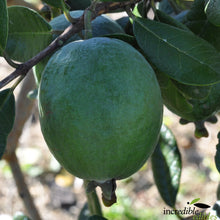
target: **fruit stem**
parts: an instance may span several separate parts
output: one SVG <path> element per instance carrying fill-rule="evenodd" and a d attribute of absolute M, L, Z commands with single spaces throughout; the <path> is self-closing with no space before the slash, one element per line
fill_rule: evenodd
<path fill-rule="evenodd" d="M 83 38 L 88 39 L 92 38 L 92 23 L 91 25 L 92 19 L 92 12 L 88 9 L 86 9 L 85 12 L 84 17 L 85 33 L 85 37 Z"/>
<path fill-rule="evenodd" d="M 91 192 L 87 192 L 87 186 L 89 182 L 90 181 L 84 180 L 84 185 L 86 193 L 87 200 L 90 213 L 91 217 L 93 215 L 103 216 L 101 206 L 95 189 Z"/>

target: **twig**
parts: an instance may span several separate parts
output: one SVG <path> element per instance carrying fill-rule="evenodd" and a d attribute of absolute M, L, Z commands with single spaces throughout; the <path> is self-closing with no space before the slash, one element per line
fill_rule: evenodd
<path fill-rule="evenodd" d="M 13 72 L 8 76 L 1 81 L 0 82 L 0 89 L 21 75 L 26 76 L 29 70 L 47 56 L 53 53 L 58 49 L 63 46 L 66 41 L 73 35 L 79 32 L 83 29 L 84 25 L 84 14 L 72 24 L 68 27 L 65 30 L 60 36 L 53 41 L 50 45 L 35 56 L 26 62 L 19 65 L 14 72 Z M 111 12 L 117 9 L 124 8 L 130 5 L 130 6 L 137 3 L 141 1 L 142 0 L 130 0 L 132 1 L 120 2 L 108 2 L 97 4 L 95 9 L 93 15 L 92 19 L 94 19 L 98 16 L 105 13 Z"/>
<path fill-rule="evenodd" d="M 17 188 L 19 194 L 24 204 L 26 209 L 30 216 L 34 220 L 39 220 L 41 219 L 36 207 L 35 206 L 32 198 L 26 183 L 17 158 L 15 153 L 16 147 L 17 149 L 19 139 L 21 135 L 24 125 L 28 118 L 29 118 L 33 108 L 34 102 L 28 99 L 27 96 L 28 92 L 34 88 L 35 84 L 33 76 L 33 73 L 30 73 L 23 82 L 22 86 L 17 99 L 16 104 L 16 111 L 15 122 L 13 128 L 8 137 L 6 151 L 3 157 L 10 165 Z"/>

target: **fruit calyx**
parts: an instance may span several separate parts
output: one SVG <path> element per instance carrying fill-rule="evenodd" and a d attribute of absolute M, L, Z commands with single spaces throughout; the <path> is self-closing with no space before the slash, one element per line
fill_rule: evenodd
<path fill-rule="evenodd" d="M 213 115 L 208 118 L 207 119 L 194 122 L 193 122 L 195 126 L 194 136 L 197 138 L 208 137 L 209 135 L 209 134 L 205 126 L 205 122 L 208 122 L 213 124 L 217 123 L 218 120 L 216 116 L 214 115 Z M 181 118 L 179 122 L 181 123 L 179 124 L 185 125 L 191 122 L 192 121 L 189 121 L 185 119 Z"/>
<path fill-rule="evenodd" d="M 102 191 L 102 199 L 103 203 L 106 207 L 110 207 L 112 205 L 117 202 L 117 198 L 115 192 L 117 186 L 116 185 L 116 181 L 115 179 L 111 179 L 104 182 L 89 181 L 86 187 L 86 192 L 89 193 L 90 193 L 95 190 L 95 189 L 98 185 L 101 189 Z"/>

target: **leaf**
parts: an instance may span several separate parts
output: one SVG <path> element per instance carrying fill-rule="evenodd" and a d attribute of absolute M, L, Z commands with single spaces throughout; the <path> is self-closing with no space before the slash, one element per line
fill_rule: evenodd
<path fill-rule="evenodd" d="M 48 22 L 35 11 L 25 7 L 19 6 L 12 6 L 8 8 L 9 20 L 9 31 L 8 40 L 6 48 L 6 51 L 10 58 L 18 61 L 22 62 L 26 61 L 31 58 L 47 46 L 52 40 L 51 27 Z"/>
<path fill-rule="evenodd" d="M 13 126 L 15 115 L 15 101 L 14 96 L 10 89 L 7 89 L 0 92 L 0 158 L 1 158 L 5 150 L 7 139 L 7 137 L 11 130 Z"/>
<path fill-rule="evenodd" d="M 127 34 L 119 33 L 115 33 L 117 34 L 112 34 L 104 35 L 103 37 L 113 38 L 121 40 L 128 43 L 129 44 L 133 46 L 137 46 L 137 41 L 136 43 L 135 37 L 132 36 Z"/>
<path fill-rule="evenodd" d="M 159 21 L 170 25 L 184 30 L 190 30 L 186 27 L 188 26 L 186 26 L 177 20 L 163 12 L 164 11 L 156 10 L 157 18 L 158 16 Z"/>
<path fill-rule="evenodd" d="M 207 97 L 210 93 L 212 86 L 196 86 L 186 85 L 173 80 L 172 81 L 177 88 L 183 95 L 189 99 L 193 98 L 194 99 L 203 99 Z"/>
<path fill-rule="evenodd" d="M 156 75 L 161 89 L 161 92 L 164 104 L 173 112 L 174 112 L 179 115 L 180 115 L 192 112 L 193 111 L 193 107 L 192 106 L 178 89 L 174 84 L 172 80 L 169 79 L 165 74 L 160 72 L 157 70 L 155 70 Z"/>
<path fill-rule="evenodd" d="M 200 199 L 201 198 L 197 198 L 193 200 L 190 202 L 190 206 L 191 205 L 199 201 Z"/>
<path fill-rule="evenodd" d="M 220 173 L 220 131 L 218 134 L 218 143 L 216 147 L 216 151 L 215 160 L 216 167 L 219 173 Z"/>
<path fill-rule="evenodd" d="M 161 71 L 165 73 L 175 80 L 185 84 L 194 85 L 209 85 L 215 83 L 220 82 L 220 54 L 213 46 L 206 41 L 194 35 L 192 32 L 179 29 L 166 24 L 165 24 L 147 19 L 139 18 L 134 19 L 134 33 L 138 44 L 150 62 L 151 62 Z"/>
<path fill-rule="evenodd" d="M 63 0 L 44 0 L 42 1 L 52 6 L 57 8 L 61 8 L 62 9 L 64 5 Z"/>
<path fill-rule="evenodd" d="M 8 15 L 6 1 L 4 0 L 0 0 L 0 13 L 1 11 L 0 16 L 0 55 L 3 52 L 6 46 L 8 34 Z"/>
<path fill-rule="evenodd" d="M 193 32 L 200 37 L 204 39 L 214 46 L 219 52 L 220 50 L 220 40 L 219 42 L 220 36 L 220 27 L 218 27 L 209 22 L 205 13 L 205 1 L 203 0 L 195 0 L 191 9 L 186 15 L 184 20 L 183 21 L 186 26 Z"/>
<path fill-rule="evenodd" d="M 214 25 L 216 26 L 220 26 L 220 1 L 218 0 L 209 0 L 205 1 L 207 2 L 205 6 L 205 12 L 209 21 Z"/>
<path fill-rule="evenodd" d="M 156 148 L 151 158 L 152 168 L 155 182 L 161 196 L 167 205 L 174 208 L 177 194 L 179 188 L 181 172 L 181 156 L 177 146 L 175 138 L 169 129 L 164 125 L 163 125 L 161 129 L 160 139 Z"/>

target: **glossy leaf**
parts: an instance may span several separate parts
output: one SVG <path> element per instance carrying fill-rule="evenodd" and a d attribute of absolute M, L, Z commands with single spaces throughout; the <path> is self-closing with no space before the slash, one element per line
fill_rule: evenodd
<path fill-rule="evenodd" d="M 154 64 L 159 70 L 165 73 L 175 80 L 185 84 L 194 85 L 208 85 L 220 82 L 220 54 L 213 46 L 206 41 L 194 35 L 192 32 L 179 29 L 163 23 L 141 18 L 136 18 L 134 21 L 134 34 L 139 45 L 150 62 Z"/>
<path fill-rule="evenodd" d="M 26 61 L 31 58 L 47 46 L 52 41 L 51 27 L 48 22 L 35 11 L 25 7 L 19 6 L 13 6 L 8 8 L 9 20 L 9 31 L 8 40 L 6 48 L 6 51 L 10 58 L 18 61 L 22 62 Z"/>
<path fill-rule="evenodd" d="M 218 143 L 216 147 L 216 151 L 215 160 L 216 167 L 219 173 L 220 173 L 220 131 L 218 134 Z"/>
<path fill-rule="evenodd" d="M 7 89 L 0 92 L 0 158 L 1 158 L 5 150 L 7 139 L 7 137 L 11 130 L 13 126 L 15 115 L 15 101 L 13 93 L 11 93 L 10 89 Z"/>
<path fill-rule="evenodd" d="M 159 192 L 165 203 L 171 207 L 174 207 L 175 205 L 177 193 L 179 188 L 181 172 L 181 156 L 179 151 L 177 145 L 175 138 L 169 129 L 164 125 L 163 125 L 161 129 L 160 139 L 156 148 L 151 158 L 152 166 L 153 173 L 155 182 L 157 186 Z"/>
<path fill-rule="evenodd" d="M 0 13 L 1 11 L 0 16 L 0 55 L 3 52 L 6 46 L 8 33 L 8 15 L 6 1 L 4 0 L 0 0 Z"/>
<path fill-rule="evenodd" d="M 62 8 L 63 6 L 63 0 L 44 0 L 42 1 L 48 4 L 57 8 Z"/>

